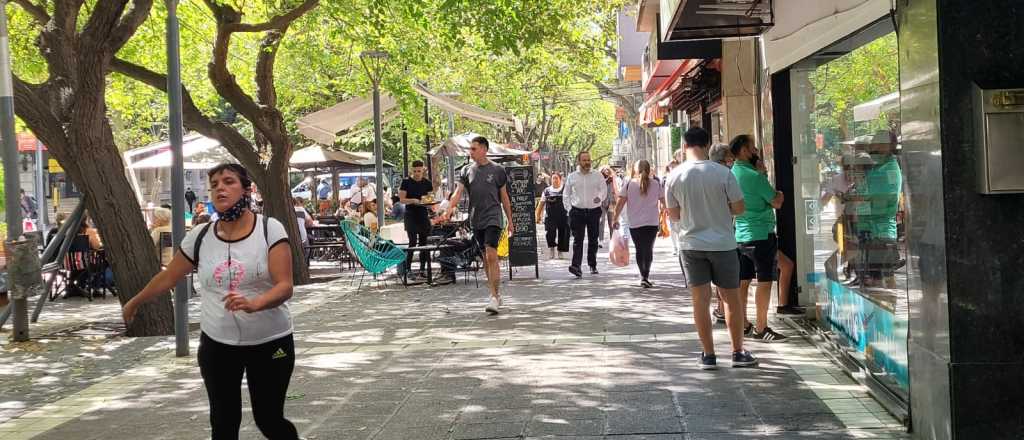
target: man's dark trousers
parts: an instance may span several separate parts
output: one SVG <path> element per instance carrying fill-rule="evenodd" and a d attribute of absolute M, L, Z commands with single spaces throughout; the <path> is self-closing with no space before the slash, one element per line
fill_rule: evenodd
<path fill-rule="evenodd" d="M 602 211 L 600 207 L 591 209 L 584 209 L 572 207 L 569 214 L 569 221 L 574 239 L 573 244 L 572 267 L 580 268 L 582 263 L 583 247 L 583 242 L 586 234 L 587 248 L 587 259 L 588 265 L 592 268 L 597 268 L 597 263 L 598 239 L 599 227 Z"/>

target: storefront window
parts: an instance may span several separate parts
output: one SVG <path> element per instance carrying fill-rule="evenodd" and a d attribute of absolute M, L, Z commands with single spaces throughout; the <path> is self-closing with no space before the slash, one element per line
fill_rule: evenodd
<path fill-rule="evenodd" d="M 807 278 L 816 295 L 818 324 L 834 336 L 834 340 L 887 388 L 906 399 L 909 388 L 907 352 L 908 293 L 904 185 L 899 134 L 898 55 L 895 34 L 887 34 L 837 57 L 834 52 L 810 60 L 794 71 L 794 100 L 806 104 L 794 116 L 794 126 L 803 141 L 796 148 L 800 169 L 798 186 L 804 209 L 802 248 L 813 253 L 813 266 Z"/>

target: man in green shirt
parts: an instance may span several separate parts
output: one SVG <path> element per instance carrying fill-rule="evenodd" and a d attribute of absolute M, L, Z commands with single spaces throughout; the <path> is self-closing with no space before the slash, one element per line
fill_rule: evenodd
<path fill-rule="evenodd" d="M 855 187 L 853 198 L 859 202 L 856 206 L 856 220 L 853 227 L 861 243 L 862 254 L 861 280 L 866 287 L 878 287 L 884 284 L 888 288 L 895 288 L 894 272 L 900 258 L 897 243 L 898 236 L 897 217 L 902 186 L 902 172 L 897 159 L 894 155 L 894 142 L 888 132 L 883 131 L 871 136 L 864 136 L 867 150 L 871 157 L 873 164 L 864 174 L 863 182 Z"/>
<path fill-rule="evenodd" d="M 755 165 L 759 158 L 752 137 L 748 135 L 739 135 L 730 142 L 730 148 L 736 160 L 731 170 L 737 180 L 746 200 L 746 211 L 735 219 L 735 234 L 740 256 L 740 286 L 741 308 L 745 313 L 748 300 L 750 282 L 756 276 L 758 282 L 755 295 L 756 316 L 754 326 L 747 322 L 744 331 L 748 336 L 763 342 L 782 342 L 786 340 L 786 336 L 776 332 L 767 326 L 767 313 L 771 298 L 772 285 L 776 278 L 776 256 L 778 248 L 777 238 L 775 234 L 776 222 L 774 210 L 781 207 L 784 199 L 783 194 L 775 190 L 765 175 Z"/>

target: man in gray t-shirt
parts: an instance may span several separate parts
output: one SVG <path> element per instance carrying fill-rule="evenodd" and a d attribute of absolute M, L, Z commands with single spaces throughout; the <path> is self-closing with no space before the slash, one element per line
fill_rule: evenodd
<path fill-rule="evenodd" d="M 494 163 L 487 158 L 489 143 L 486 138 L 479 136 L 471 140 L 470 151 L 471 164 L 464 169 L 457 187 L 451 199 L 451 203 L 443 218 L 450 218 L 452 212 L 456 209 L 464 191 L 469 193 L 470 224 L 473 230 L 474 237 L 483 252 L 488 283 L 491 293 L 491 298 L 484 310 L 491 314 L 498 314 L 502 301 L 498 290 L 501 278 L 497 250 L 502 231 L 502 210 L 508 220 L 507 229 L 509 237 L 513 235 L 511 204 L 507 189 L 507 178 L 504 168 Z"/>
<path fill-rule="evenodd" d="M 503 167 L 493 162 L 489 161 L 484 164 L 471 163 L 462 170 L 459 183 L 468 191 L 470 212 L 470 223 L 473 230 L 482 230 L 490 227 L 503 228 L 501 198 L 501 190 L 505 189 L 507 182 L 507 175 Z"/>
<path fill-rule="evenodd" d="M 671 220 L 675 221 L 684 269 L 692 291 L 695 323 L 703 349 L 697 365 L 703 369 L 715 369 L 717 364 L 714 347 L 709 309 L 712 281 L 718 286 L 726 306 L 726 317 L 733 348 L 732 367 L 748 367 L 757 365 L 757 359 L 742 347 L 743 337 L 744 313 L 739 306 L 739 263 L 733 225 L 733 216 L 741 214 L 744 210 L 743 194 L 735 178 L 728 168 L 709 160 L 707 149 L 710 138 L 706 131 L 694 126 L 684 136 L 688 160 L 673 170 L 666 183 L 666 202 Z"/>

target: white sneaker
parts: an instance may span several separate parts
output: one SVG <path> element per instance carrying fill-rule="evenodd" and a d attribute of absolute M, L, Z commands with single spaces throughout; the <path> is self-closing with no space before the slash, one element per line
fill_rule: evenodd
<path fill-rule="evenodd" d="M 486 312 L 493 315 L 499 313 L 499 308 L 501 304 L 500 299 L 492 296 L 488 304 L 485 308 Z"/>

